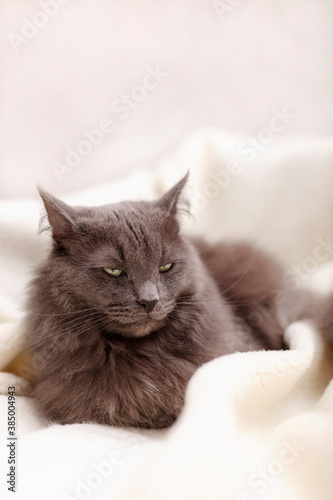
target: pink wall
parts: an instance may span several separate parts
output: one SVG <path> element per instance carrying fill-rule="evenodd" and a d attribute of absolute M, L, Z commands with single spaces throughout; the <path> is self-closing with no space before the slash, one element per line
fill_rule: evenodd
<path fill-rule="evenodd" d="M 216 6 L 218 2 L 199 0 L 93 0 L 8 0 L 1 3 L 0 12 L 1 47 L 0 128 L 1 146 L 0 197 L 15 197 L 35 194 L 35 182 L 58 194 L 107 180 L 127 170 L 148 166 L 153 168 L 164 154 L 171 152 L 188 133 L 199 128 L 218 127 L 229 131 L 255 135 L 271 119 L 272 109 L 285 107 L 297 116 L 284 134 L 331 134 L 333 130 L 333 70 L 332 44 L 333 5 L 330 0 L 228 0 L 219 3 L 231 7 L 224 15 Z M 101 127 L 109 131 L 90 136 L 93 145 L 81 144 L 81 157 L 66 164 L 66 153 L 88 137 L 82 132 Z M 60 183 L 56 161 L 67 169 Z M 157 66 L 161 67 L 162 76 L 148 76 Z"/>

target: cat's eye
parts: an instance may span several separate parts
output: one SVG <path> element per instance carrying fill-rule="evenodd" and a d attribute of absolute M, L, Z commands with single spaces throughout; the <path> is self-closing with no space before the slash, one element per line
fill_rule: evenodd
<path fill-rule="evenodd" d="M 160 267 L 159 268 L 159 272 L 162 273 L 168 272 L 168 271 L 172 269 L 173 265 L 173 263 L 169 263 L 169 264 L 164 265 Z"/>
<path fill-rule="evenodd" d="M 104 268 L 104 271 L 108 274 L 114 277 L 118 277 L 125 274 L 126 273 L 122 270 L 109 268 Z"/>

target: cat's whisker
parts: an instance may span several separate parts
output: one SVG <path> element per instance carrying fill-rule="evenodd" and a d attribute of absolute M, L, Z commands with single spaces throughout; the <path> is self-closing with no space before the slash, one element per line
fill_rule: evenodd
<path fill-rule="evenodd" d="M 169 318 L 173 318 L 178 320 L 180 319 L 182 320 L 183 318 L 179 315 L 183 313 L 182 312 L 176 309 L 175 309 L 169 313 L 168 316 Z M 186 311 L 187 319 L 191 316 L 194 321 L 198 319 L 198 312 L 196 311 Z"/>
<path fill-rule="evenodd" d="M 195 298 L 190 298 L 190 300 L 186 301 L 181 297 L 176 298 L 176 302 L 180 304 L 187 303 L 187 304 L 192 303 L 202 303 L 209 302 L 213 299 L 220 297 L 225 299 L 225 300 L 233 305 L 237 303 L 233 299 L 238 296 L 243 294 L 251 288 L 252 284 L 250 282 L 247 287 L 243 287 L 239 292 L 232 295 L 225 294 L 227 291 L 233 288 L 236 283 L 233 283 L 230 287 L 219 292 L 215 294 L 210 295 L 210 299 L 200 299 L 200 301 Z M 260 300 L 264 300 L 268 297 L 264 296 L 260 299 L 256 293 L 255 301 L 257 304 Z M 253 304 L 254 300 L 252 301 L 240 301 L 239 303 L 240 305 L 247 304 Z"/>
<path fill-rule="evenodd" d="M 83 316 L 85 317 L 76 318 L 67 322 L 66 323 L 65 327 L 63 329 L 63 325 L 58 325 L 60 324 L 55 325 L 50 329 L 48 329 L 48 335 L 45 336 L 37 341 L 24 345 L 26 346 L 22 350 L 17 353 L 18 354 L 19 354 L 28 348 L 43 342 L 48 339 L 53 337 L 55 331 L 61 330 L 57 336 L 58 339 L 60 336 L 65 334 L 72 329 L 81 323 L 85 322 L 88 319 L 92 317 L 96 314 L 96 311 L 95 311 Z"/>
<path fill-rule="evenodd" d="M 231 299 L 227 298 L 225 298 L 226 303 L 228 303 L 232 306 L 244 306 L 248 305 L 253 306 L 258 305 L 258 308 L 260 305 L 260 300 L 257 299 L 256 300 L 256 301 L 252 300 L 248 301 L 235 301 Z M 180 307 L 183 305 L 186 306 L 192 306 L 196 307 L 197 305 L 213 303 L 214 304 L 216 302 L 212 299 L 205 299 L 203 300 L 194 300 L 191 302 L 182 302 L 176 305 Z M 265 300 L 266 298 L 267 297 L 263 297 L 261 300 Z"/>
<path fill-rule="evenodd" d="M 90 307 L 92 308 L 81 309 L 68 312 L 64 313 L 51 314 L 39 313 L 31 311 L 29 311 L 29 314 L 31 314 L 34 316 L 53 317 L 63 316 L 76 314 L 81 313 L 87 311 L 94 311 L 97 309 Z"/>
<path fill-rule="evenodd" d="M 93 318 L 97 313 L 96 311 L 92 311 L 82 316 L 70 319 L 64 323 L 64 322 L 54 324 L 52 327 L 47 329 L 48 333 L 48 335 L 42 338 L 44 339 L 49 338 L 53 335 L 55 331 L 61 330 L 60 333 L 61 334 L 69 329 L 75 328 L 76 325 L 86 320 Z M 46 324 L 45 327 L 47 326 Z"/>
<path fill-rule="evenodd" d="M 92 331 L 97 328 L 96 327 L 96 326 L 100 326 L 99 321 L 98 321 L 93 324 L 87 326 L 86 324 L 86 327 L 74 332 L 74 333 L 69 340 L 73 341 L 76 338 L 87 332 Z M 51 355 L 56 353 L 57 351 L 61 351 L 61 350 L 66 344 L 68 340 L 67 340 L 59 344 L 58 342 L 55 346 L 55 349 L 51 349 L 50 353 L 44 361 L 42 365 L 39 369 L 40 373 L 42 370 L 46 362 L 50 357 Z"/>

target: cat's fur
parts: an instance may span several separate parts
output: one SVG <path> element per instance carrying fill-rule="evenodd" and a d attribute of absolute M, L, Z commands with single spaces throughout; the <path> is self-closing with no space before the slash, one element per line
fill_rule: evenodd
<path fill-rule="evenodd" d="M 286 289 L 282 280 L 283 270 L 273 259 L 247 244 L 221 244 L 212 246 L 198 240 L 191 241 L 181 233 L 178 220 L 179 198 L 186 181 L 186 176 L 159 200 L 152 202 L 125 202 L 97 207 L 70 207 L 40 189 L 53 235 L 53 249 L 31 284 L 27 309 L 28 344 L 32 351 L 35 370 L 34 394 L 47 417 L 62 424 L 91 421 L 109 424 L 159 428 L 170 425 L 177 417 L 183 405 L 186 386 L 194 371 L 202 364 L 218 356 L 240 351 L 283 348 L 283 315 L 274 298 L 274 293 Z M 114 278 L 103 271 L 104 267 L 126 270 L 127 275 Z M 161 274 L 158 267 L 173 262 L 174 266 L 169 272 Z M 145 303 L 157 300 L 154 309 L 148 314 Z"/>
<path fill-rule="evenodd" d="M 324 298 L 317 309 L 316 319 L 321 333 L 328 346 L 329 344 L 333 350 L 333 294 L 330 294 L 328 297 Z"/>

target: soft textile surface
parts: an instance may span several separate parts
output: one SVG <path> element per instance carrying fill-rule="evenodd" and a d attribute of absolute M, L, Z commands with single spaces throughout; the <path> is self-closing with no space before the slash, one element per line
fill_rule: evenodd
<path fill-rule="evenodd" d="M 25 378 L 29 370 L 29 361 L 21 352 L 25 334 L 22 310 L 23 290 L 32 267 L 45 256 L 50 243 L 48 234 L 37 236 L 38 216 L 41 204 L 33 199 L 0 202 L 1 272 L 0 297 L 0 391 L 1 432 L 0 451 L 0 498 L 13 498 L 6 489 L 7 457 L 6 438 L 7 386 L 16 386 L 18 451 L 17 498 L 21 499 L 154 499 L 251 500 L 256 498 L 298 500 L 332 500 L 333 494 L 333 359 L 330 349 L 324 345 L 316 328 L 311 322 L 296 323 L 289 326 L 285 334 L 290 351 L 237 354 L 216 359 L 199 369 L 189 384 L 184 411 L 173 429 L 161 432 L 119 429 L 93 424 L 80 424 L 69 426 L 48 425 L 38 413 L 29 394 L 29 386 Z M 160 194 L 190 167 L 191 181 L 188 192 L 197 221 L 185 221 L 185 230 L 214 239 L 224 236 L 249 237 L 274 251 L 286 262 L 289 272 L 293 272 L 293 264 L 297 263 L 301 271 L 297 278 L 299 286 L 305 286 L 324 296 L 333 286 L 333 269 L 330 242 L 333 214 L 331 197 L 333 148 L 331 140 L 275 142 L 248 164 L 237 152 L 241 139 L 214 130 L 192 136 L 175 155 L 162 162 L 154 174 L 144 170 L 112 185 L 97 186 L 69 197 L 65 201 L 80 204 L 100 204 L 126 198 L 152 198 Z M 215 178 L 224 179 L 232 160 L 242 166 L 223 186 Z M 315 251 L 322 244 L 320 253 Z"/>

